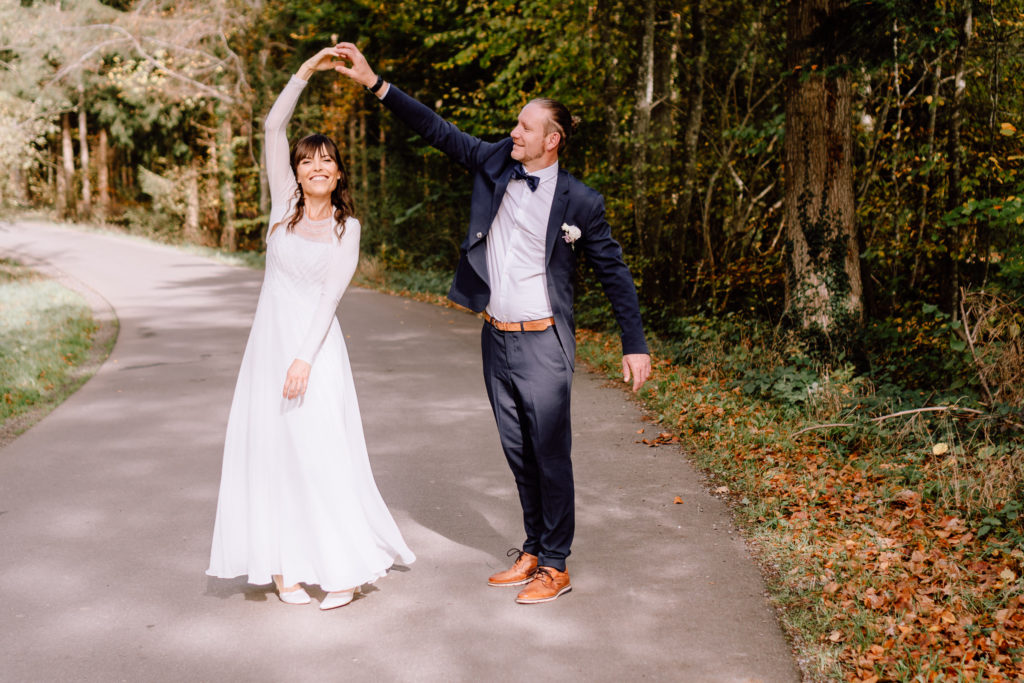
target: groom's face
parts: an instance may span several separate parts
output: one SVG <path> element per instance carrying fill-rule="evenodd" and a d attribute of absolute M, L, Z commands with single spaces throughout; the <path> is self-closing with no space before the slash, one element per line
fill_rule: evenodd
<path fill-rule="evenodd" d="M 547 139 L 551 134 L 546 133 L 548 126 L 549 112 L 542 106 L 534 102 L 525 106 L 521 111 L 518 117 L 517 124 L 510 134 L 513 141 L 513 148 L 511 152 L 511 157 L 525 165 L 532 161 L 539 159 L 545 154 Z"/>

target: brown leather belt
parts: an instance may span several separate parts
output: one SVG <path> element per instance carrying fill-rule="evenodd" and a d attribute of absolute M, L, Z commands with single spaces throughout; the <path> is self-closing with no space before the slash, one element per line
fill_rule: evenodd
<path fill-rule="evenodd" d="M 488 313 L 484 312 L 483 317 L 486 322 L 501 331 L 507 332 L 516 331 L 543 331 L 554 325 L 555 321 L 553 317 L 548 317 L 543 319 L 519 322 L 503 322 L 493 319 Z"/>

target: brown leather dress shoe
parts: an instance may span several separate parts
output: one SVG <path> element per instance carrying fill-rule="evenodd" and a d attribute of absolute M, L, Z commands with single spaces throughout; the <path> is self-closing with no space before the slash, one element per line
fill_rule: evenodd
<path fill-rule="evenodd" d="M 538 559 L 536 555 L 530 554 L 515 548 L 506 553 L 509 557 L 518 553 L 516 560 L 510 569 L 499 572 L 489 577 L 488 585 L 495 586 L 516 586 L 526 584 L 532 579 L 537 566 Z"/>
<path fill-rule="evenodd" d="M 532 580 L 517 596 L 516 602 L 522 604 L 531 604 L 552 601 L 571 590 L 570 578 L 568 572 L 559 571 L 553 568 L 541 566 L 537 568 Z"/>

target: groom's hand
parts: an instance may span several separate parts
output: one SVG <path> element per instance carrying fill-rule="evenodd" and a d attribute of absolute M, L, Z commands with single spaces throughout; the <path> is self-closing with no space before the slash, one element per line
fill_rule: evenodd
<path fill-rule="evenodd" d="M 334 67 L 339 73 L 347 76 L 358 83 L 368 88 L 375 84 L 377 76 L 359 49 L 353 43 L 341 42 L 336 45 L 337 54 L 340 58 L 350 63 L 351 67 L 340 63 Z"/>
<path fill-rule="evenodd" d="M 637 392 L 640 388 L 647 380 L 651 373 L 651 358 L 649 354 L 625 354 L 622 359 L 623 378 L 625 382 L 629 382 L 632 377 L 633 383 L 633 393 Z"/>

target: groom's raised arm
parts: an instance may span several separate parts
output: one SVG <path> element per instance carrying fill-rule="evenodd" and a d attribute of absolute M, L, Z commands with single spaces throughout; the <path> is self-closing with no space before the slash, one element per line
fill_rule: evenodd
<path fill-rule="evenodd" d="M 373 91 L 374 85 L 378 87 L 375 93 L 388 108 L 404 123 L 424 138 L 428 143 L 472 171 L 482 164 L 498 146 L 461 131 L 425 105 L 408 95 L 392 84 L 380 80 L 356 46 L 350 43 L 340 43 L 337 47 L 339 56 L 352 63 L 349 68 L 343 65 L 335 66 L 336 70 Z"/>

